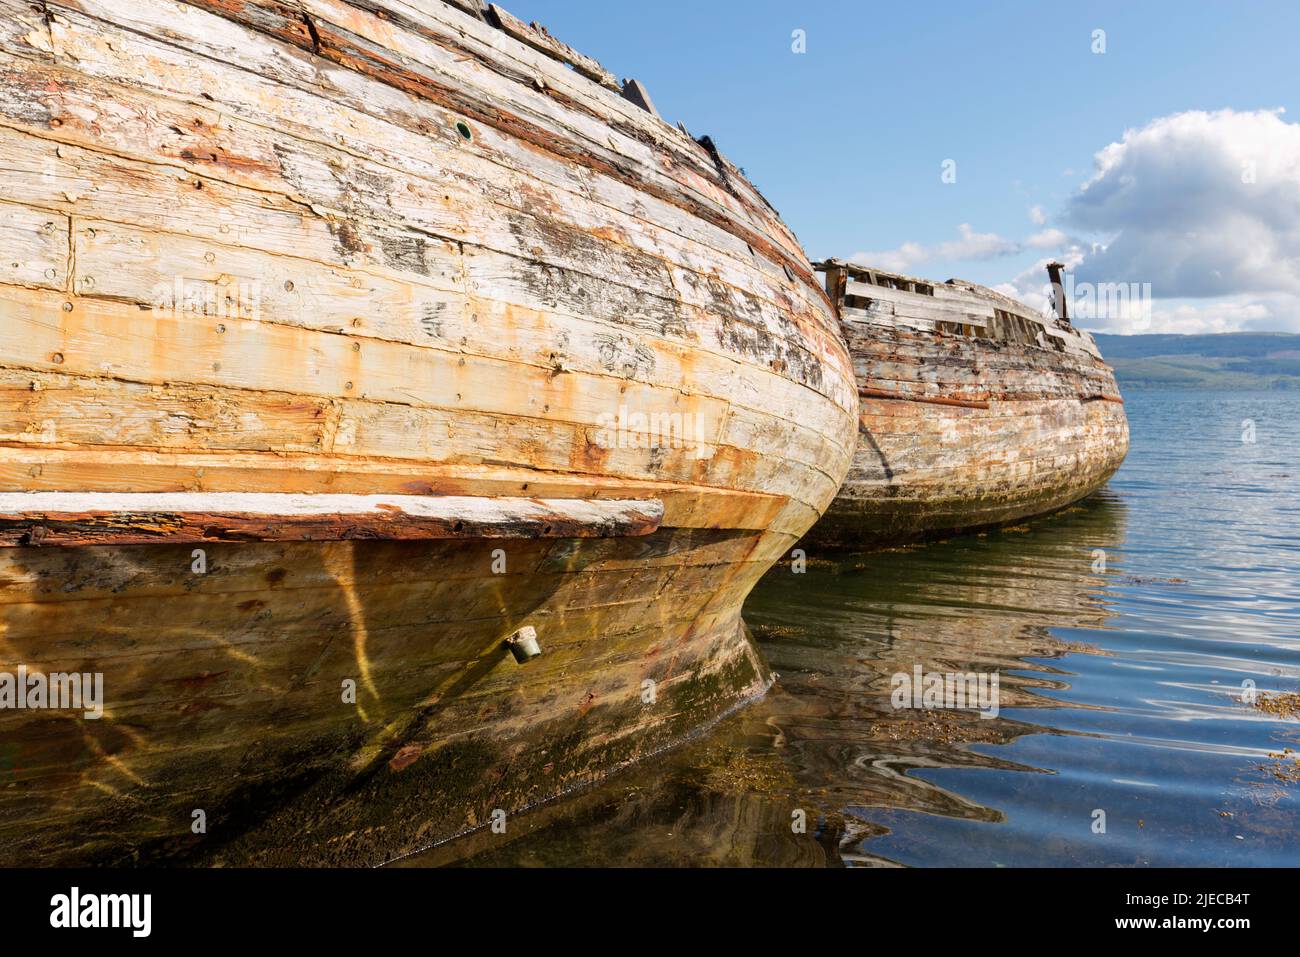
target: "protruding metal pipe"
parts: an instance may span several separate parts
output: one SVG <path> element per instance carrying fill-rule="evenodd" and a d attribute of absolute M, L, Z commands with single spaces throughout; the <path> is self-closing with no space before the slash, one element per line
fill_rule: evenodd
<path fill-rule="evenodd" d="M 538 641 L 535 628 L 531 626 L 523 626 L 506 639 L 506 644 L 517 662 L 521 664 L 541 655 L 542 650 Z"/>

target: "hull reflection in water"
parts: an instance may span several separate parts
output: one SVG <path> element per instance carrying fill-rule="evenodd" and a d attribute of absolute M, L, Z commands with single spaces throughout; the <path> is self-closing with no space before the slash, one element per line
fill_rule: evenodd
<path fill-rule="evenodd" d="M 745 614 L 780 680 L 764 702 L 731 719 L 704 739 L 584 795 L 512 820 L 505 835 L 487 833 L 410 858 L 405 864 L 791 865 L 796 866 L 893 862 L 871 851 L 871 837 L 885 833 L 868 809 L 904 809 L 981 822 L 1000 822 L 1003 815 L 914 772 L 918 770 L 992 768 L 1026 775 L 1043 773 L 977 745 L 1002 745 L 1044 729 L 1007 713 L 1009 709 L 1052 708 L 1053 694 L 1068 687 L 1067 655 L 1095 648 L 1061 636 L 1076 630 L 1105 628 L 1110 615 L 1091 551 L 1116 548 L 1124 538 L 1125 506 L 1105 493 L 1057 517 L 1013 530 L 811 565 L 796 575 L 788 562 L 772 570 L 752 595 Z M 924 673 L 998 674 L 999 715 L 987 719 L 974 710 L 893 708 L 894 675 L 913 675 L 918 665 Z"/>
<path fill-rule="evenodd" d="M 672 865 L 1037 865 L 1294 866 L 1300 862 L 1300 724 L 1270 694 L 1300 691 L 1300 596 L 1295 588 L 1300 532 L 1295 476 L 1300 475 L 1300 397 L 1284 393 L 1134 392 L 1127 396 L 1133 435 L 1130 456 L 1105 491 L 1058 515 L 1012 529 L 821 564 L 795 575 L 788 560 L 770 571 L 748 599 L 744 614 L 780 679 L 766 700 L 685 749 L 666 755 L 573 801 L 512 818 L 506 832 L 415 859 L 415 863 Z M 970 711 L 892 709 L 890 676 L 919 666 L 926 672 L 998 673 L 999 717 L 987 720 Z M 1243 440 L 1243 423 L 1250 423 L 1260 438 Z M 795 831 L 802 810 L 807 832 Z"/>

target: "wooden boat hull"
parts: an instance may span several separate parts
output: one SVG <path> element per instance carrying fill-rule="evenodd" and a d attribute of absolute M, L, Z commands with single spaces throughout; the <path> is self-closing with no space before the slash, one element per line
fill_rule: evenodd
<path fill-rule="evenodd" d="M 95 722 L 58 712 L 10 711 L 0 714 L 5 752 L 4 842 L 6 862 L 143 862 L 176 858 L 229 863 L 377 864 L 450 837 L 597 779 L 621 765 L 673 744 L 767 686 L 768 676 L 745 636 L 736 608 L 749 576 L 722 584 L 718 568 L 736 568 L 737 551 L 755 545 L 753 537 L 691 528 L 624 540 L 537 540 L 510 544 L 506 574 L 492 575 L 494 542 L 314 542 L 209 546 L 207 574 L 194 581 L 190 546 L 7 549 L 1 556 L 5 579 L 33 582 L 27 602 L 6 608 L 6 655 L 47 672 L 100 670 L 104 675 L 107 716 Z M 536 627 L 545 653 L 525 666 L 501 651 L 501 638 L 525 622 Z M 204 833 L 194 834 L 195 811 L 203 812 Z"/>
<path fill-rule="evenodd" d="M 433 0 L 309 0 L 305 3 L 58 0 L 42 6 L 0 0 L 0 234 L 0 494 L 26 495 L 0 521 L 0 672 L 102 674 L 104 714 L 0 708 L 0 864 L 188 860 L 230 863 L 378 863 L 492 822 L 674 743 L 768 686 L 739 614 L 746 593 L 830 503 L 852 455 L 856 395 L 831 305 L 792 235 L 734 165 L 596 81 L 483 20 Z M 213 514 L 211 494 L 385 496 L 406 519 Z M 504 501 L 632 502 L 654 521 L 596 521 L 570 503 L 565 521 L 482 519 Z M 179 496 L 141 511 L 56 513 L 44 494 Z M 503 642 L 523 625 L 536 628 L 542 656 L 518 665 Z M 478 503 L 462 517 L 405 503 L 450 497 Z"/>
<path fill-rule="evenodd" d="M 1085 332 L 1045 323 L 1025 306 L 972 284 L 939 285 L 845 265 L 830 265 L 827 280 L 842 303 L 841 322 L 854 363 L 861 399 L 858 448 L 842 490 L 804 542 L 817 547 L 845 549 L 895 544 L 1012 523 L 1060 509 L 1100 489 L 1120 466 L 1128 448 L 1128 426 L 1115 378 Z"/>

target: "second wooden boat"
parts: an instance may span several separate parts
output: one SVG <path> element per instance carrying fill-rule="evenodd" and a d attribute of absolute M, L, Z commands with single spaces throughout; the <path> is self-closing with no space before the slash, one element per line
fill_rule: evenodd
<path fill-rule="evenodd" d="M 841 548 L 880 546 L 1015 522 L 1059 509 L 1099 489 L 1120 466 L 1128 447 L 1127 419 L 1113 372 L 1103 360 L 1091 335 L 1070 323 L 1057 263 L 1050 267 L 1057 315 L 1050 318 L 988 288 L 958 280 L 939 283 L 834 260 L 820 264 L 851 354 L 861 400 L 858 447 L 847 480 L 826 514 L 804 540 L 814 546 Z"/>

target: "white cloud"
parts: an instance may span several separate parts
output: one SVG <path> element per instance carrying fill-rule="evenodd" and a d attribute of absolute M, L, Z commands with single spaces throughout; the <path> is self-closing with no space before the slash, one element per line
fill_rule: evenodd
<path fill-rule="evenodd" d="M 1068 202 L 1064 218 L 1069 225 L 1103 236 L 1103 242 L 1079 267 L 1078 281 L 1149 281 L 1157 298 L 1201 298 L 1300 292 L 1300 125 L 1284 121 L 1280 111 L 1222 112 L 1186 112 L 1156 119 L 1141 129 L 1126 131 L 1122 139 L 1096 153 L 1096 172 Z"/>
<path fill-rule="evenodd" d="M 1195 301 L 1166 301 L 1158 303 L 1152 312 L 1149 324 L 1140 329 L 1135 329 L 1132 324 L 1121 320 L 1095 325 L 1097 329 L 1116 332 L 1183 333 L 1189 334 L 1230 332 L 1247 330 L 1270 331 L 1281 329 L 1283 322 L 1282 317 L 1292 304 L 1274 300 L 1235 296 L 1220 299 Z"/>
<path fill-rule="evenodd" d="M 1096 242 L 1084 242 L 1047 228 L 1024 242 L 1027 249 L 1058 249 L 1076 284 L 1150 284 L 1151 310 L 1141 319 L 1128 313 L 1081 321 L 1087 327 L 1120 332 L 1217 332 L 1247 330 L 1300 331 L 1300 124 L 1286 122 L 1281 111 L 1191 111 L 1158 118 L 1139 129 L 1131 130 L 1096 154 L 1094 173 L 1068 201 L 1060 219 L 1070 230 L 1096 237 Z M 1042 260 L 998 288 L 1037 307 L 1046 305 Z"/>
<path fill-rule="evenodd" d="M 907 272 L 920 264 L 931 261 L 985 261 L 1016 254 L 1021 251 L 1023 245 L 991 233 L 978 233 L 968 224 L 959 224 L 958 238 L 931 245 L 907 242 L 892 250 L 858 252 L 849 257 L 852 262 L 896 272 Z"/>
<path fill-rule="evenodd" d="M 1077 244 L 1075 240 L 1059 229 L 1053 228 L 1048 228 L 1031 235 L 1024 243 L 1024 248 L 1035 250 L 1045 250 L 1060 249 Z"/>
<path fill-rule="evenodd" d="M 1249 330 L 1300 331 L 1300 124 L 1286 122 L 1281 110 L 1190 112 L 1157 118 L 1139 129 L 1131 129 L 1096 154 L 1093 175 L 1068 199 L 1060 215 L 1049 217 L 1040 204 L 1029 207 L 1029 220 L 1039 229 L 1023 239 L 1010 239 L 962 224 L 955 239 L 928 245 L 909 241 L 890 251 L 855 253 L 854 261 L 908 273 L 926 263 L 944 267 L 959 261 L 990 261 L 1033 253 L 1043 258 L 995 288 L 1041 310 L 1047 306 L 1045 263 L 1055 258 L 1069 267 L 1074 283 L 1099 288 L 1111 283 L 1150 285 L 1150 309 L 1139 317 L 1128 310 L 1079 322 L 1090 328 L 1124 332 L 1199 332 Z"/>
<path fill-rule="evenodd" d="M 904 273 L 910 271 L 916 264 L 924 262 L 931 258 L 928 248 L 913 242 L 905 242 L 895 249 L 884 251 L 862 251 L 853 253 L 848 260 L 861 265 L 874 267 L 890 271 Z"/>

